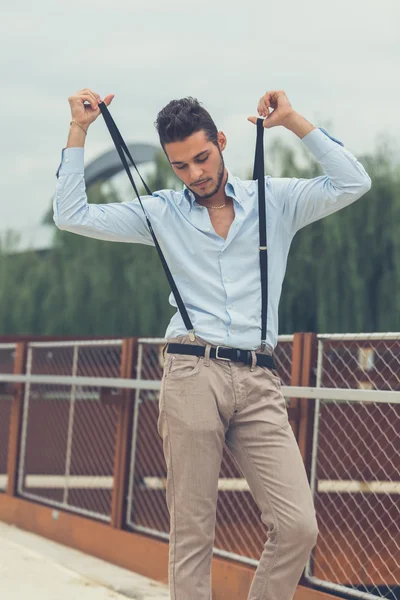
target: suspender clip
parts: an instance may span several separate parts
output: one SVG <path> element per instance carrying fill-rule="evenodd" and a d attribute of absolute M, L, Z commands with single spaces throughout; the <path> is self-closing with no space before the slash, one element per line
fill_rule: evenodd
<path fill-rule="evenodd" d="M 190 330 L 192 331 L 189 331 L 189 337 L 190 341 L 194 342 L 195 340 L 195 334 L 194 330 Z"/>

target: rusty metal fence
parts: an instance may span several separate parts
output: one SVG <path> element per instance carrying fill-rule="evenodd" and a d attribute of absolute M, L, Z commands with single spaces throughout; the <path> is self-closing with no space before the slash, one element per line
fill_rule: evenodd
<path fill-rule="evenodd" d="M 123 340 L 28 343 L 24 375 L 14 375 L 15 344 L 0 344 L 0 488 L 6 490 L 8 435 L 13 384 L 25 385 L 21 414 L 16 493 L 21 497 L 167 540 L 169 527 L 169 517 L 165 500 L 166 468 L 157 427 L 159 391 L 163 365 L 162 350 L 165 339 L 132 339 L 131 353 L 124 354 Z M 320 535 L 303 575 L 310 586 L 360 599 L 384 598 L 398 600 L 400 575 L 400 334 L 318 336 L 318 351 L 315 356 L 298 342 L 302 335 L 280 337 L 275 354 L 283 385 L 282 392 L 298 409 L 297 399 L 307 399 L 307 409 L 312 408 L 311 428 L 298 427 L 297 432 L 310 431 L 310 483 L 314 498 Z M 232 456 L 226 450 L 221 468 L 214 554 L 256 566 L 268 533 L 259 519 L 259 511 Z M 301 371 L 303 386 L 316 374 L 316 387 L 300 387 L 300 379 L 292 375 Z M 299 424 L 305 417 L 303 404 L 297 412 Z M 300 439 L 303 454 L 307 445 Z"/>
<path fill-rule="evenodd" d="M 306 576 L 309 582 L 320 585 L 327 590 L 346 594 L 356 598 L 385 598 L 396 600 L 400 591 L 400 403 L 389 399 L 383 402 L 347 400 L 338 401 L 334 395 L 334 388 L 400 391 L 400 334 L 318 335 L 317 388 L 333 388 L 332 399 L 316 399 L 312 456 L 311 483 L 320 531 L 317 544 L 306 569 Z"/>

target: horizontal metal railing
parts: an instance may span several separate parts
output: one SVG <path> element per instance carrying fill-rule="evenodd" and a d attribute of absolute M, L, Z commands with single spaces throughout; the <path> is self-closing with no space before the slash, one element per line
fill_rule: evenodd
<path fill-rule="evenodd" d="M 159 391 L 161 386 L 161 380 L 157 381 L 125 379 L 103 377 L 80 377 L 60 376 L 10 375 L 0 374 L 0 382 L 15 383 L 25 383 L 51 385 L 74 385 L 82 387 L 89 386 L 94 386 L 98 388 L 106 388 Z M 333 399 L 338 402 L 342 401 L 345 402 L 349 400 L 364 402 L 376 402 L 400 404 L 400 391 L 370 390 L 354 390 L 333 388 L 320 388 L 304 386 L 286 386 L 282 385 L 281 390 L 285 398 L 295 397 L 293 398 L 324 399 L 328 400 Z"/>

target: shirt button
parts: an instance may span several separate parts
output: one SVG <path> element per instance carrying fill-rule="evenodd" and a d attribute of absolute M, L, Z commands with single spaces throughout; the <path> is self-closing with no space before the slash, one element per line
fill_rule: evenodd
<path fill-rule="evenodd" d="M 204 231 L 209 232 L 212 230 L 209 228 L 208 228 Z"/>
<path fill-rule="evenodd" d="M 66 158 L 65 157 L 64 162 L 68 163 L 70 161 L 68 160 L 70 159 Z"/>
<path fill-rule="evenodd" d="M 228 307 L 228 309 L 233 309 L 233 305 L 231 303 Z"/>
<path fill-rule="evenodd" d="M 225 277 L 224 280 L 224 282 L 229 283 L 232 281 L 229 277 Z"/>
<path fill-rule="evenodd" d="M 230 329 L 230 331 L 233 335 L 235 332 L 235 330 L 234 329 Z"/>

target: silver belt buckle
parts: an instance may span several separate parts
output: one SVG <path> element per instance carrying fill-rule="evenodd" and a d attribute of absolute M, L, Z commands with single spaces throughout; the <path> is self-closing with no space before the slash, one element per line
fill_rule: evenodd
<path fill-rule="evenodd" d="M 216 359 L 228 361 L 232 360 L 229 358 L 222 357 L 218 355 L 219 348 L 225 348 L 222 346 L 217 346 L 216 349 Z"/>

